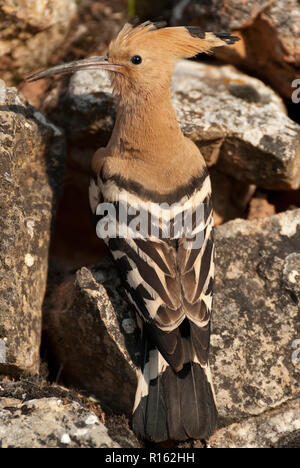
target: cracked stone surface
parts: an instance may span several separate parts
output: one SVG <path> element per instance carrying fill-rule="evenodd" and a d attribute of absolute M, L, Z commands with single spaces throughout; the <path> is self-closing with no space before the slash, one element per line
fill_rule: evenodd
<path fill-rule="evenodd" d="M 184 61 L 178 64 L 173 82 L 174 102 L 178 117 L 182 125 L 184 133 L 196 142 L 209 164 L 217 164 L 218 169 L 241 181 L 268 189 L 300 188 L 300 126 L 287 117 L 282 101 L 274 92 L 260 81 L 242 74 L 230 66 L 217 67 Z"/>
<path fill-rule="evenodd" d="M 54 288 L 45 306 L 44 323 L 45 338 L 51 358 L 56 364 L 57 369 L 61 368 L 61 378 L 66 383 L 80 388 L 84 388 L 98 397 L 109 407 L 122 413 L 130 415 L 135 394 L 137 379 L 136 375 L 139 359 L 138 336 L 134 313 L 123 298 L 120 279 L 111 259 L 107 258 L 104 262 L 90 269 L 83 267 Z"/>
<path fill-rule="evenodd" d="M 0 398 L 0 448 L 52 448 L 120 448 L 119 444 L 113 441 L 109 436 L 107 430 L 95 414 L 85 408 L 75 401 L 67 402 L 52 397 L 31 400 L 24 402 L 20 400 L 12 398 Z"/>
<path fill-rule="evenodd" d="M 210 438 L 209 443 L 210 447 L 215 448 L 299 448 L 300 440 L 300 421 L 299 417 L 300 411 L 300 400 L 299 399 L 289 402 L 278 409 L 272 410 L 257 417 L 253 417 L 242 421 L 238 423 L 234 423 L 226 427 L 219 430 Z"/>
<path fill-rule="evenodd" d="M 8 84 L 13 84 L 17 81 L 25 76 L 39 67 L 47 66 L 51 57 L 56 50 L 63 42 L 65 38 L 72 18 L 76 11 L 76 2 L 72 0 L 0 0 L 0 20 L 1 24 L 0 37 L 0 68 L 1 78 L 5 80 Z"/>
<path fill-rule="evenodd" d="M 41 336 L 42 304 L 46 286 L 48 263 L 48 253 L 52 218 L 63 180 L 65 151 L 65 141 L 62 132 L 48 121 L 43 115 L 28 104 L 15 88 L 7 88 L 2 80 L 0 80 L 0 171 L 1 175 L 0 186 L 0 229 L 1 233 L 0 256 L 0 373 L 19 374 L 23 372 L 34 373 L 38 371 L 39 363 L 39 349 Z"/>
<path fill-rule="evenodd" d="M 297 279 L 299 272 L 298 254 L 300 242 L 300 210 L 293 210 L 254 222 L 236 220 L 222 225 L 216 231 L 216 262 L 217 266 L 214 302 L 212 343 L 211 349 L 212 367 L 220 416 L 227 421 L 258 415 L 291 399 L 300 395 L 300 366 L 292 360 L 294 340 L 300 337 L 299 290 Z"/>

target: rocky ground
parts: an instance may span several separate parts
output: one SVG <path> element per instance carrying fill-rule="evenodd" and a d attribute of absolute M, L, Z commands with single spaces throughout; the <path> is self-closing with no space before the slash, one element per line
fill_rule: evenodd
<path fill-rule="evenodd" d="M 24 75 L 51 64 L 105 52 L 107 45 L 128 16 L 127 0 L 84 1 L 47 0 L 43 1 L 3 0 L 0 5 L 0 167 L 2 176 L 0 182 L 0 447 L 142 447 L 130 429 L 130 415 L 134 397 L 138 357 L 138 336 L 133 312 L 125 300 L 120 280 L 108 252 L 97 238 L 90 221 L 88 204 L 89 162 L 94 150 L 108 141 L 114 122 L 116 102 L 106 75 L 100 72 L 80 72 L 71 77 L 30 84 L 23 82 Z M 215 1 L 202 3 L 187 0 L 151 2 L 137 0 L 130 4 L 142 18 L 165 16 L 171 24 L 195 24 L 209 30 L 232 30 L 243 39 L 235 48 L 219 50 L 218 60 L 183 61 L 177 64 L 172 86 L 172 98 L 183 132 L 199 146 L 208 164 L 213 183 L 216 232 L 216 278 L 211 351 L 211 362 L 220 417 L 218 430 L 209 441 L 189 441 L 180 447 L 300 447 L 300 439 L 300 135 L 299 105 L 291 102 L 293 80 L 299 77 L 299 1 L 257 2 Z"/>

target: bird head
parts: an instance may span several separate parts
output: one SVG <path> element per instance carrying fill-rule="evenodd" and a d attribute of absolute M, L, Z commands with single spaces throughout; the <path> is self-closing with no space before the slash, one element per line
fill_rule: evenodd
<path fill-rule="evenodd" d="M 148 22 L 135 26 L 127 22 L 116 38 L 110 44 L 108 54 L 104 57 L 92 57 L 53 67 L 27 77 L 27 81 L 34 81 L 56 75 L 73 73 L 80 70 L 88 70 L 103 69 L 109 72 L 115 93 L 124 97 L 138 93 L 143 95 L 157 91 L 169 86 L 175 62 L 179 59 L 192 57 L 201 52 L 209 53 L 213 48 L 234 43 L 240 39 L 228 33 L 203 32 L 197 27 L 164 27 L 165 24 Z"/>

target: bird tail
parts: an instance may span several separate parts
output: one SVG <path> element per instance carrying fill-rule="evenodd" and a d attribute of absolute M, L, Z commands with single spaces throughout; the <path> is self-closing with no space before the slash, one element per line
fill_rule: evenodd
<path fill-rule="evenodd" d="M 217 413 L 211 381 L 209 366 L 203 367 L 195 357 L 184 364 L 183 368 L 178 372 L 174 371 L 157 349 L 149 349 L 149 345 L 145 341 L 145 358 L 137 389 L 132 422 L 134 432 L 141 438 L 155 442 L 162 442 L 170 439 L 180 441 L 190 438 L 197 439 L 207 439 L 215 430 L 217 419 Z M 191 349 L 190 340 L 187 344 Z"/>

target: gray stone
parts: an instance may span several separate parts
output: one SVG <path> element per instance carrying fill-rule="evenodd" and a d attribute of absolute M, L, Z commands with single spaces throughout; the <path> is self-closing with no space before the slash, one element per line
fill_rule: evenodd
<path fill-rule="evenodd" d="M 297 279 L 299 272 L 298 256 L 300 241 L 300 210 L 294 210 L 253 222 L 237 220 L 225 224 L 216 230 L 216 279 L 214 299 L 213 328 L 211 347 L 212 369 L 221 421 L 236 421 L 246 417 L 259 415 L 300 395 L 299 380 L 300 365 L 293 361 L 294 343 L 300 336 L 299 304 L 300 298 Z"/>
<path fill-rule="evenodd" d="M 120 280 L 109 256 L 107 260 L 91 269 L 85 267 L 77 271 L 76 275 L 66 278 L 58 287 L 54 288 L 49 300 L 46 304 L 44 320 L 47 349 L 59 372 L 59 377 L 64 383 L 73 385 L 87 390 L 97 396 L 107 406 L 114 410 L 122 413 L 131 414 L 137 381 L 136 374 L 136 366 L 139 360 L 139 349 L 137 345 L 137 332 L 134 313 L 128 305 L 119 291 L 121 287 Z"/>
<path fill-rule="evenodd" d="M 43 107 L 47 113 L 65 129 L 67 137 L 72 144 L 77 144 L 94 147 L 106 146 L 114 125 L 116 110 L 117 98 L 113 95 L 110 81 L 106 72 L 99 70 L 95 71 L 81 71 L 74 74 L 71 78 L 67 92 L 63 91 L 62 96 L 58 95 L 58 91 L 55 87 L 46 98 Z M 68 110 L 68 112 L 60 112 L 63 108 Z"/>
<path fill-rule="evenodd" d="M 258 80 L 240 73 L 230 66 L 216 67 L 182 60 L 177 66 L 173 84 L 173 98 L 178 117 L 185 134 L 197 143 L 209 165 L 217 164 L 218 169 L 245 183 L 252 184 L 268 189 L 300 188 L 300 127 L 287 116 L 282 101 L 273 91 Z"/>
<path fill-rule="evenodd" d="M 42 313 L 41 309 L 46 286 L 51 222 L 57 199 L 63 180 L 65 149 L 65 142 L 62 132 L 37 111 L 28 104 L 15 88 L 6 88 L 4 82 L 0 79 L 0 171 L 1 175 L 0 186 L 0 229 L 1 233 L 0 256 L 0 374 L 19 374 L 23 372 L 34 373 L 38 371 Z"/>
<path fill-rule="evenodd" d="M 199 146 L 209 166 L 217 165 L 218 169 L 248 185 L 257 185 L 266 189 L 296 189 L 300 187 L 300 127 L 288 117 L 282 100 L 268 87 L 258 80 L 241 73 L 230 66 L 219 67 L 188 61 L 182 61 L 177 64 L 172 87 L 173 102 L 184 134 L 193 140 Z M 65 109 L 60 113 L 59 124 L 65 128 L 70 141 L 94 147 L 105 146 L 114 124 L 116 98 L 112 96 L 109 79 L 103 71 L 83 71 L 75 74 L 70 81 L 69 92 L 60 105 Z"/>
<path fill-rule="evenodd" d="M 292 297 L 294 297 L 296 302 L 300 297 L 300 253 L 294 252 L 287 256 L 285 260 L 284 268 L 283 273 L 283 281 L 286 288 L 291 293 Z"/>
<path fill-rule="evenodd" d="M 109 436 L 107 430 L 96 415 L 75 401 L 67 402 L 57 398 L 52 397 L 29 400 L 23 403 L 21 400 L 10 398 L 0 398 L 0 448 L 7 448 L 120 448 L 119 444 L 113 441 Z"/>
<path fill-rule="evenodd" d="M 230 425 L 217 431 L 209 440 L 209 446 L 213 448 L 290 448 L 299 448 L 300 444 L 299 434 L 300 430 L 300 421 L 299 417 L 300 411 L 300 399 L 289 402 L 276 409 L 256 417 L 252 417 Z"/>
<path fill-rule="evenodd" d="M 16 81 L 38 68 L 47 66 L 52 55 L 63 42 L 65 39 L 71 20 L 77 9 L 75 0 L 46 0 L 42 1 L 38 0 L 12 0 L 6 1 L 0 0 L 0 20 L 1 24 L 0 37 L 0 67 L 1 77 L 8 83 L 15 84 Z"/>

